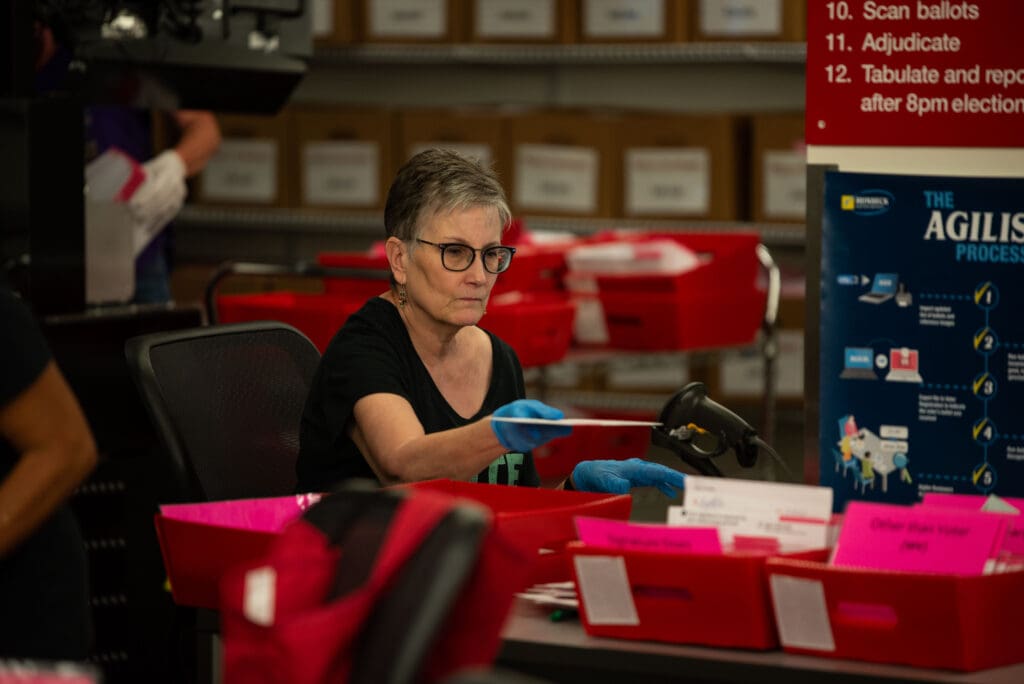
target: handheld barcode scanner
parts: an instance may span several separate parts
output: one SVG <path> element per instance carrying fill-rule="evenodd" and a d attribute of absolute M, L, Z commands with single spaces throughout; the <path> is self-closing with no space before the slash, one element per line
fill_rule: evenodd
<path fill-rule="evenodd" d="M 781 464 L 785 466 L 774 450 L 758 436 L 756 430 L 736 414 L 709 398 L 705 384 L 698 382 L 692 382 L 683 387 L 666 403 L 658 419 L 661 425 L 652 428 L 652 444 L 670 449 L 686 463 L 704 475 L 720 477 L 724 475 L 713 460 L 730 450 L 734 451 L 740 465 L 747 468 L 755 466 L 759 450 L 763 449 Z"/>

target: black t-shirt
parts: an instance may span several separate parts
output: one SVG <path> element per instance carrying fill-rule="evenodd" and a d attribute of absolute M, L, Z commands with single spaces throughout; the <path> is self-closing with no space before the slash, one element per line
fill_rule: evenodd
<path fill-rule="evenodd" d="M 466 419 L 455 412 L 439 391 L 417 353 L 396 307 L 384 299 L 375 297 L 349 318 L 325 350 L 306 403 L 302 419 L 297 470 L 299 491 L 326 491 L 339 482 L 351 478 L 377 478 L 346 430 L 355 404 L 361 398 L 374 393 L 390 393 L 406 398 L 428 434 L 466 425 L 492 413 L 501 406 L 525 396 L 522 369 L 513 349 L 489 332 L 493 353 L 492 381 L 478 414 Z M 531 454 L 508 453 L 498 458 L 475 478 L 478 482 L 529 486 L 539 485 Z"/>
<path fill-rule="evenodd" d="M 88 654 L 91 641 L 91 624 L 88 602 L 88 587 L 85 552 L 76 522 L 67 506 L 60 506 L 33 534 L 0 560 L 0 657 L 83 660 Z M 0 383 L 0 406 L 4 406 L 17 398 L 39 378 L 51 358 L 46 342 L 27 307 L 7 289 L 0 286 Z M 7 440 L 0 436 L 0 479 L 4 479 L 17 463 L 20 455 Z"/>

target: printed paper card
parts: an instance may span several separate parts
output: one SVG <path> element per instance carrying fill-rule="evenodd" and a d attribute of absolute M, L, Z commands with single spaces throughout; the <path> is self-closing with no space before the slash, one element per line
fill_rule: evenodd
<path fill-rule="evenodd" d="M 991 570 L 990 560 L 1001 542 L 1008 517 L 960 509 L 921 506 L 909 507 L 899 505 L 849 502 L 832 561 L 835 566 L 963 575 L 981 575 Z"/>
<path fill-rule="evenodd" d="M 589 546 L 618 550 L 627 550 L 675 554 L 684 553 L 721 554 L 722 550 L 718 532 L 715 528 L 683 527 L 672 527 L 660 524 L 641 524 L 598 518 L 580 516 L 575 518 L 578 539 Z"/>
<path fill-rule="evenodd" d="M 688 476 L 683 507 L 668 507 L 668 524 L 673 525 L 705 527 L 712 526 L 718 529 L 722 544 L 735 548 L 748 547 L 756 538 L 772 540 L 782 552 L 826 548 L 829 544 L 829 523 L 832 517 L 832 489 L 827 487 L 696 476 Z"/>
<path fill-rule="evenodd" d="M 1016 516 L 1008 520 L 1005 532 L 998 548 L 994 554 L 994 571 L 999 572 L 1017 569 L 1024 567 L 1024 519 L 1019 517 L 1020 511 L 1024 509 L 1024 499 L 1011 497 L 999 497 L 995 495 L 978 495 L 935 493 L 926 493 L 919 506 L 950 508 Z"/>

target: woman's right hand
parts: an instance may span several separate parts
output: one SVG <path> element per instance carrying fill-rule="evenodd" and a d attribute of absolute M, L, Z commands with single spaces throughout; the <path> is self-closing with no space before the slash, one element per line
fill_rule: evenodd
<path fill-rule="evenodd" d="M 500 407 L 492 415 L 491 426 L 500 443 L 511 452 L 525 453 L 555 438 L 566 436 L 572 432 L 572 427 L 563 425 L 551 425 L 532 423 L 504 422 L 500 418 L 527 418 L 551 420 L 559 420 L 565 417 L 561 410 L 533 399 L 521 399 Z"/>

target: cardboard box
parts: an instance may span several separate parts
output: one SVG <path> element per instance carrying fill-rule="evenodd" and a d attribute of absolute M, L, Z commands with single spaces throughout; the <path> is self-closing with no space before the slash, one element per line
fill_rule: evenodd
<path fill-rule="evenodd" d="M 502 183 L 506 185 L 511 173 L 510 154 L 505 133 L 505 118 L 494 110 L 482 109 L 460 108 L 456 109 L 411 109 L 402 111 L 398 114 L 395 168 L 399 167 L 413 155 L 429 147 L 443 147 L 480 160 L 492 166 Z"/>
<path fill-rule="evenodd" d="M 354 0 L 312 0 L 312 29 L 315 46 L 349 45 L 358 42 L 360 38 L 361 23 L 359 17 L 360 4 Z"/>
<path fill-rule="evenodd" d="M 563 110 L 520 114 L 509 118 L 508 127 L 512 149 L 512 173 L 506 185 L 514 213 L 521 214 L 603 217 L 613 216 L 618 204 L 616 180 L 620 173 L 614 146 L 615 117 L 601 113 L 567 111 Z"/>
<path fill-rule="evenodd" d="M 292 176 L 290 159 L 288 152 L 291 147 L 290 126 L 290 111 L 285 110 L 274 116 L 221 114 L 217 116 L 222 138 L 219 150 L 209 161 L 195 183 L 195 200 L 202 203 L 241 206 L 255 205 L 293 207 L 293 194 L 289 181 Z"/>
<path fill-rule="evenodd" d="M 467 0 L 469 9 L 467 39 L 476 43 L 572 43 L 575 35 L 575 2 L 570 0 Z"/>
<path fill-rule="evenodd" d="M 385 203 L 387 190 L 394 174 L 392 145 L 393 141 L 393 116 L 388 110 L 372 108 L 360 109 L 325 108 L 321 109 L 296 109 L 293 116 L 295 165 L 299 182 L 298 200 L 301 206 L 363 210 L 382 209 Z"/>
<path fill-rule="evenodd" d="M 800 42 L 806 40 L 806 3 L 802 0 L 690 0 L 692 13 L 690 39 L 695 42 L 706 41 L 767 41 Z"/>
<path fill-rule="evenodd" d="M 804 117 L 802 113 L 759 114 L 752 117 L 751 134 L 751 219 L 756 222 L 783 222 L 806 223 L 806 156 L 804 142 Z"/>
<path fill-rule="evenodd" d="M 1007 608 L 1024 603 L 1024 570 L 978 576 L 961 576 L 835 567 L 807 560 L 770 559 L 766 566 L 782 647 L 789 652 L 826 657 L 903 664 L 927 668 L 975 671 L 1024 661 L 1016 612 Z"/>
<path fill-rule="evenodd" d="M 745 197 L 741 191 L 741 127 L 736 117 L 649 113 L 624 115 L 618 125 L 618 147 L 622 170 L 621 207 L 619 214 L 625 217 L 677 219 L 735 220 L 744 216 Z"/>
<path fill-rule="evenodd" d="M 681 42 L 687 40 L 689 15 L 687 0 L 579 0 L 578 40 L 583 43 L 626 42 Z"/>
<path fill-rule="evenodd" d="M 456 43 L 463 40 L 465 33 L 463 0 L 360 0 L 363 41 L 371 43 Z"/>

